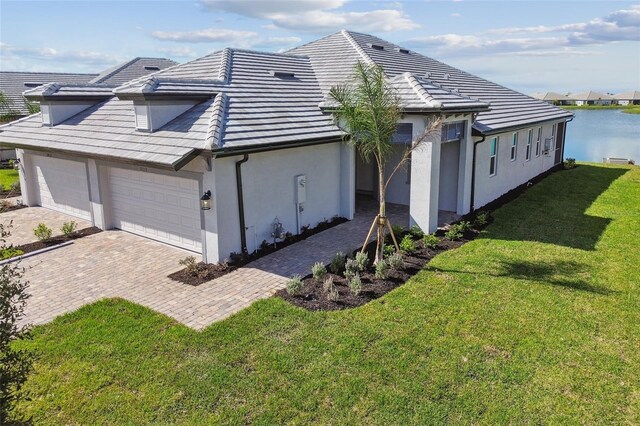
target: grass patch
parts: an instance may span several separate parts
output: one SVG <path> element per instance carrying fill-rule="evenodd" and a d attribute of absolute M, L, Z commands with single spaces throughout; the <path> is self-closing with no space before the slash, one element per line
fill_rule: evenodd
<path fill-rule="evenodd" d="M 19 172 L 14 169 L 0 169 L 0 184 L 5 190 L 9 190 L 12 184 L 19 181 Z"/>
<path fill-rule="evenodd" d="M 640 105 L 578 105 L 562 105 L 558 107 L 569 110 L 621 110 L 622 112 L 636 114 L 640 113 Z"/>
<path fill-rule="evenodd" d="M 149 309 L 121 300 L 103 300 L 36 329 L 34 340 L 23 344 L 40 352 L 35 373 L 26 385 L 33 398 L 18 407 L 37 424 L 206 424 L 227 423 L 438 424 L 453 423 L 476 424 L 603 424 L 640 423 L 640 168 L 580 164 L 578 168 L 553 174 L 514 201 L 495 212 L 495 220 L 476 241 L 440 255 L 408 283 L 374 302 L 353 310 L 315 313 L 296 308 L 277 298 L 264 300 L 199 334 Z"/>

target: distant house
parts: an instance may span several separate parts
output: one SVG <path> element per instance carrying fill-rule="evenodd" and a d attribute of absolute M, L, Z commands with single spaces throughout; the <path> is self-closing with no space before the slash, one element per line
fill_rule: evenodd
<path fill-rule="evenodd" d="M 612 96 L 613 98 L 619 105 L 640 105 L 640 91 L 631 91 L 623 93 Z"/>
<path fill-rule="evenodd" d="M 16 72 L 4 71 L 0 72 L 0 89 L 6 100 L 4 105 L 0 105 L 0 116 L 3 122 L 9 122 L 30 114 L 34 105 L 38 105 L 38 101 L 28 101 L 23 97 L 24 92 L 52 82 L 64 85 L 96 84 L 115 87 L 127 81 L 176 65 L 177 62 L 162 58 L 146 58 L 138 57 L 108 69 L 98 74 L 67 73 L 31 72 Z M 0 154 L 0 160 L 15 158 L 15 151 L 11 149 L 1 149 Z"/>
<path fill-rule="evenodd" d="M 539 92 L 531 95 L 533 98 L 541 100 L 550 104 L 557 105 L 574 105 L 576 100 L 566 95 L 561 94 L 554 92 L 545 92 L 543 93 Z"/>
<path fill-rule="evenodd" d="M 375 197 L 377 176 L 373 163 L 364 161 L 352 145 L 344 142 L 349 130 L 339 127 L 332 116 L 331 87 L 350 81 L 357 61 L 383 67 L 389 85 L 396 90 L 403 112 L 394 137 L 394 151 L 386 170 L 394 169 L 407 145 L 440 118 L 440 132 L 430 134 L 424 146 L 412 153 L 410 166 L 388 181 L 387 202 L 408 206 L 411 223 L 430 233 L 437 229 L 439 211 L 462 215 L 480 207 L 562 163 L 566 124 L 573 114 L 379 38 L 343 30 L 280 54 L 228 48 L 151 75 L 135 79 L 114 89 L 98 85 L 73 86 L 51 84 L 30 90 L 27 97 L 41 101 L 43 112 L 0 127 L 0 145 L 18 148 L 23 201 L 30 206 L 38 205 L 88 220 L 101 229 L 115 228 L 196 252 L 208 262 L 222 261 L 233 252 L 253 252 L 262 241 L 272 241 L 276 219 L 286 232 L 297 233 L 337 214 L 351 220 L 363 196 Z"/>
<path fill-rule="evenodd" d="M 593 91 L 589 91 L 584 93 L 574 94 L 570 94 L 569 97 L 575 100 L 575 104 L 579 106 L 586 105 L 611 105 L 613 101 L 613 97 L 609 95 Z"/>

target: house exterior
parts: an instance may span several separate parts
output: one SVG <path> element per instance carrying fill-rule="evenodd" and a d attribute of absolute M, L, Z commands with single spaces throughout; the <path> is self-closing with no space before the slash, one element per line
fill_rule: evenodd
<path fill-rule="evenodd" d="M 570 94 L 569 97 L 575 100 L 575 104 L 579 106 L 588 105 L 611 105 L 614 99 L 609 95 L 593 91 L 589 91 L 584 93 L 574 94 Z"/>
<path fill-rule="evenodd" d="M 620 105 L 640 105 L 640 91 L 631 91 L 629 92 L 621 93 L 613 96 L 614 102 Z"/>
<path fill-rule="evenodd" d="M 50 84 L 29 91 L 25 95 L 42 103 L 42 113 L 0 127 L 0 144 L 18 148 L 24 203 L 40 205 L 92 221 L 102 229 L 117 228 L 203 254 L 207 262 L 221 261 L 234 252 L 252 252 L 263 240 L 272 241 L 273 222 L 281 222 L 285 232 L 299 233 L 300 228 L 338 215 L 351 219 L 355 213 L 357 192 L 374 193 L 373 165 L 363 162 L 351 144 L 343 142 L 347 132 L 334 123 L 328 91 L 334 85 L 350 81 L 356 61 L 382 65 L 391 85 L 397 90 L 404 112 L 396 133 L 397 155 L 436 118 L 442 119 L 441 134 L 434 134 L 412 157 L 410 167 L 395 176 L 388 190 L 388 202 L 408 205 L 411 222 L 432 233 L 437 227 L 439 210 L 463 214 L 486 204 L 512 189 L 562 162 L 566 122 L 572 118 L 571 113 L 370 35 L 342 31 L 283 53 L 268 53 L 229 48 L 112 88 L 93 84 L 80 85 Z M 210 194 L 212 208 L 202 211 L 199 199 Z"/>
<path fill-rule="evenodd" d="M 575 100 L 569 96 L 554 92 L 546 92 L 544 93 L 535 93 L 531 95 L 532 97 L 554 105 L 575 105 Z"/>
<path fill-rule="evenodd" d="M 80 85 L 85 84 L 100 84 L 115 87 L 125 82 L 171 66 L 177 65 L 177 62 L 163 58 L 146 58 L 138 57 L 105 70 L 98 74 L 66 73 L 31 72 L 16 72 L 4 71 L 0 72 L 0 90 L 7 100 L 7 105 L 0 106 L 0 116 L 5 121 L 11 121 L 31 114 L 29 104 L 23 96 L 23 92 L 33 89 L 48 83 L 55 82 L 62 84 Z M 0 160 L 15 158 L 15 149 L 1 149 L 0 154 Z"/>

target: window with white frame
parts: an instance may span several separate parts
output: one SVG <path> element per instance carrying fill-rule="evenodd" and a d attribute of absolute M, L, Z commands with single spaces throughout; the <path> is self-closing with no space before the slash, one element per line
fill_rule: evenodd
<path fill-rule="evenodd" d="M 518 133 L 516 132 L 517 133 L 513 133 L 512 140 L 510 155 L 510 157 L 511 161 L 515 161 L 517 157 L 517 151 L 518 137 Z"/>
<path fill-rule="evenodd" d="M 531 148 L 533 136 L 533 129 L 529 129 L 528 132 L 528 136 L 526 148 L 525 159 L 527 161 L 529 161 L 531 156 Z"/>
<path fill-rule="evenodd" d="M 542 127 L 538 127 L 537 133 L 537 137 L 536 144 L 535 153 L 536 157 L 539 157 L 540 153 L 541 138 L 542 132 Z"/>
<path fill-rule="evenodd" d="M 498 137 L 495 137 L 491 139 L 490 146 L 490 162 L 489 175 L 492 176 L 496 175 L 497 169 L 497 162 L 498 144 L 499 140 Z"/>

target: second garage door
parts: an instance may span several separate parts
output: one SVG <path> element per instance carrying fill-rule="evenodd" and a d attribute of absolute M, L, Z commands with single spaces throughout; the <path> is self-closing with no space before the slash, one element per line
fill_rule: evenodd
<path fill-rule="evenodd" d="M 120 229 L 197 252 L 201 252 L 201 234 L 199 200 L 199 188 L 197 180 L 180 177 L 120 168 L 110 167 L 108 171 L 111 199 L 113 226 Z"/>

